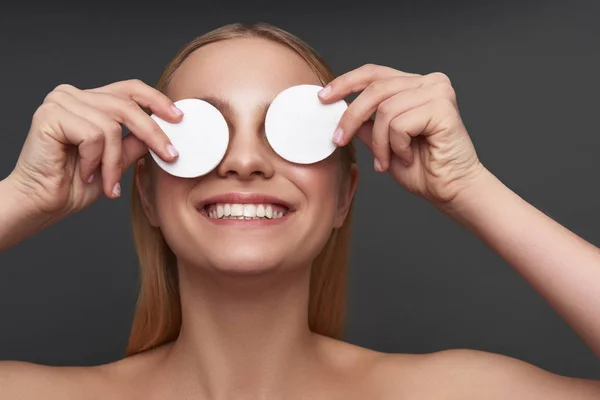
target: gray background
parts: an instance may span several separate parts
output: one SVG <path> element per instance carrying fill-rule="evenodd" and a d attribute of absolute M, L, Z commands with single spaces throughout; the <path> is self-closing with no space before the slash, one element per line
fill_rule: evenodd
<path fill-rule="evenodd" d="M 597 154 L 600 144 L 598 116 L 600 84 L 599 1 L 509 1 L 395 2 L 388 4 L 369 2 L 369 7 L 337 4 L 294 6 L 255 3 L 251 5 L 165 2 L 161 4 L 74 6 L 25 3 L 0 10 L 0 114 L 2 122 L 0 146 L 0 178 L 11 173 L 35 110 L 49 91 L 63 81 L 85 89 L 134 77 L 154 85 L 166 63 L 185 42 L 227 22 L 270 22 L 300 36 L 322 53 L 338 74 L 367 63 L 378 63 L 413 72 L 443 71 L 451 77 L 458 94 L 462 115 L 484 164 L 518 194 L 590 242 L 600 244 L 600 221 Z M 473 236 L 428 205 L 408 194 L 388 176 L 374 173 L 371 156 L 362 144 L 359 153 L 361 180 L 358 193 L 349 283 L 347 341 L 385 352 L 429 352 L 449 348 L 473 348 L 513 356 L 559 374 L 600 378 L 600 363 L 576 335 L 513 270 Z M 130 233 L 128 193 L 118 201 L 101 200 L 90 208 L 58 224 L 0 255 L 0 359 L 15 359 L 55 365 L 93 365 L 122 358 L 136 298 L 137 264 Z M 124 186 L 129 187 L 131 176 L 129 172 Z"/>

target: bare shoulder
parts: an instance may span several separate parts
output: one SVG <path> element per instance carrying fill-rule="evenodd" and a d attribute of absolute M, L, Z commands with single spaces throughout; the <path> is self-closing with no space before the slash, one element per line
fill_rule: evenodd
<path fill-rule="evenodd" d="M 334 380 L 343 382 L 343 387 L 349 391 L 347 398 L 367 398 L 388 399 L 409 398 L 415 399 L 424 398 L 449 398 L 445 396 L 433 397 L 425 392 L 423 385 L 419 385 L 419 370 L 425 370 L 425 367 L 418 367 L 426 362 L 422 355 L 396 354 L 392 355 L 351 344 L 346 342 L 328 338 L 323 338 L 321 342 L 324 356 L 332 370 L 337 371 L 341 377 Z M 430 387 L 429 383 L 426 387 Z"/>
<path fill-rule="evenodd" d="M 17 399 L 43 399 L 89 398 L 83 394 L 100 387 L 105 378 L 105 374 L 100 367 L 61 367 L 40 365 L 26 362 L 14 361 L 0 362 L 0 400 Z"/>
<path fill-rule="evenodd" d="M 454 349 L 419 355 L 387 355 L 381 358 L 379 367 L 386 380 L 386 386 L 392 392 L 410 387 L 414 388 L 412 395 L 422 394 L 424 398 L 441 395 L 445 398 L 511 399 L 519 398 L 553 400 L 572 398 L 583 400 L 600 398 L 600 381 L 562 376 L 550 372 L 523 361 L 503 355 L 480 351 L 464 349 Z"/>
<path fill-rule="evenodd" d="M 145 372 L 153 367 L 164 351 L 160 348 L 155 351 L 151 351 L 117 361 L 112 363 L 89 367 L 67 367 L 49 366 L 17 361 L 0 362 L 0 400 L 12 400 L 16 399 L 29 400 L 47 399 L 48 400 L 74 398 L 85 400 L 90 400 L 111 398 L 118 399 L 128 399 L 133 397 L 131 391 L 132 384 L 145 377 Z"/>

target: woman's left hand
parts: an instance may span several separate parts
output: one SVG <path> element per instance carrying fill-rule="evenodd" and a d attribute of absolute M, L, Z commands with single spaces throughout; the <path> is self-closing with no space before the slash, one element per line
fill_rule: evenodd
<path fill-rule="evenodd" d="M 378 65 L 368 64 L 335 78 L 320 92 L 322 103 L 330 103 L 344 98 L 352 93 L 363 91 L 348 107 L 341 119 L 334 140 L 340 147 L 347 144 L 355 135 L 371 149 L 375 157 L 374 168 L 379 172 L 388 170 L 394 179 L 412 193 L 416 194 L 437 205 L 451 202 L 483 169 L 470 138 L 459 114 L 455 92 L 448 77 L 440 72 L 426 75 L 413 74 Z M 375 112 L 375 120 L 370 119 Z"/>

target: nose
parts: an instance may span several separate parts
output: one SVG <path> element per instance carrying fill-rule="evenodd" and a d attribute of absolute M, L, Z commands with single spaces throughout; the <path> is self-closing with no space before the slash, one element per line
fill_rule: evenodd
<path fill-rule="evenodd" d="M 248 126 L 249 127 L 234 129 L 230 128 L 230 139 L 227 151 L 222 161 L 217 168 L 217 174 L 223 178 L 234 177 L 241 180 L 250 180 L 258 178 L 268 179 L 272 177 L 274 173 L 273 156 L 272 151 L 266 140 L 265 136 L 261 129 Z"/>

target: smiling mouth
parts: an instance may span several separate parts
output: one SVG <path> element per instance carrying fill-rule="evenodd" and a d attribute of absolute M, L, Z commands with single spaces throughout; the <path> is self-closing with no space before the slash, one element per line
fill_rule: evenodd
<path fill-rule="evenodd" d="M 291 210 L 287 207 L 281 204 L 265 203 L 258 204 L 224 203 L 211 203 L 206 205 L 200 210 L 204 215 L 212 219 L 225 220 L 273 220 L 280 219 L 290 214 Z"/>

